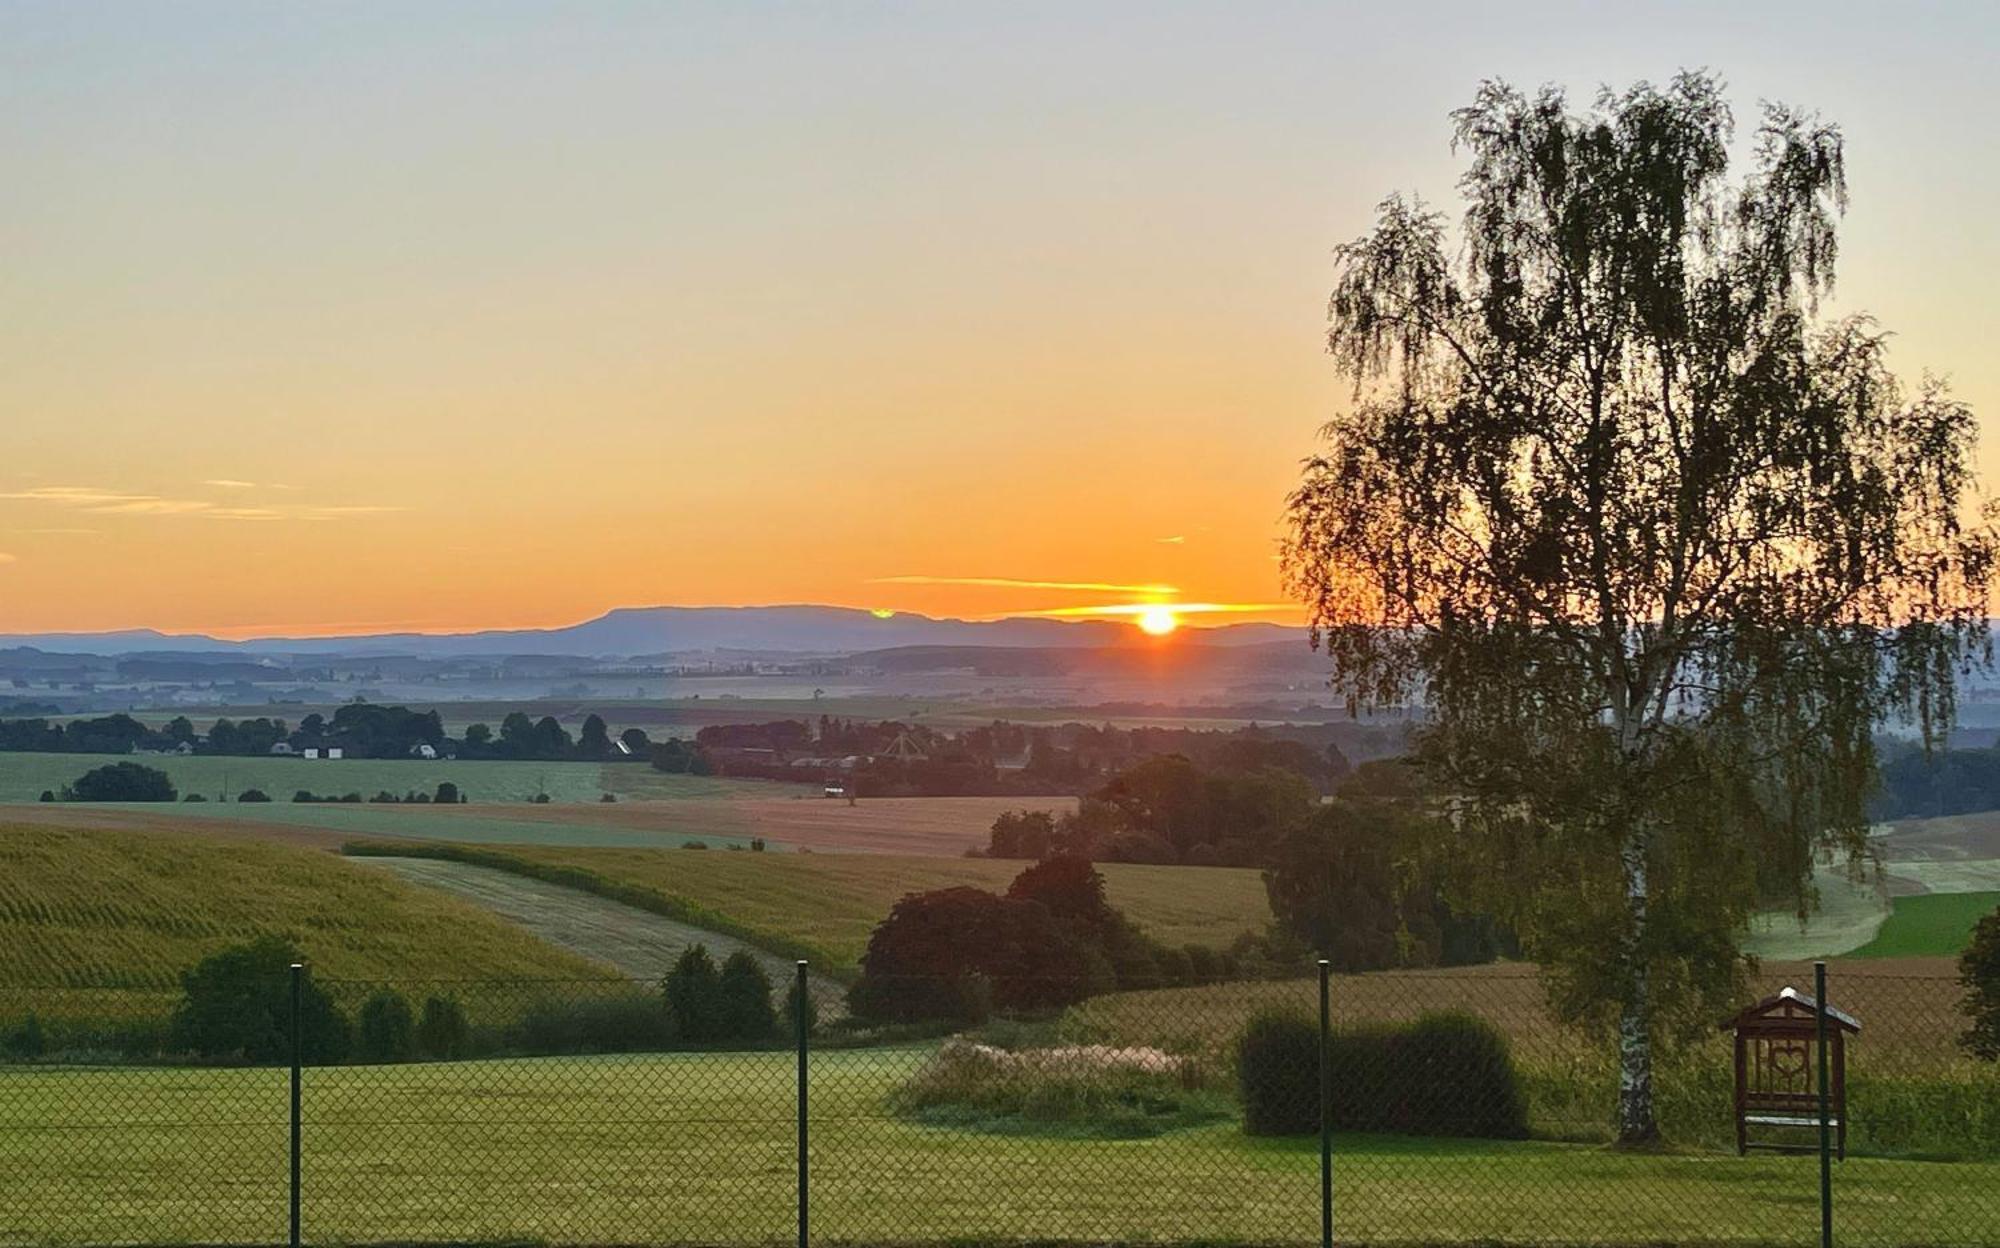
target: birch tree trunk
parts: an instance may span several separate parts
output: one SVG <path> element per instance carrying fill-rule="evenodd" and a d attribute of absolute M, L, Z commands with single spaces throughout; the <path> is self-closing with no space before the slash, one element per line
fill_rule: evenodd
<path fill-rule="evenodd" d="M 1622 852 L 1630 926 L 1627 937 L 1627 988 L 1621 1011 L 1619 1030 L 1619 1075 L 1618 1142 L 1624 1145 L 1650 1144 L 1659 1138 L 1654 1099 L 1653 1063 L 1648 973 L 1644 958 L 1644 936 L 1648 915 L 1648 881 L 1645 843 L 1642 831 L 1631 831 Z"/>

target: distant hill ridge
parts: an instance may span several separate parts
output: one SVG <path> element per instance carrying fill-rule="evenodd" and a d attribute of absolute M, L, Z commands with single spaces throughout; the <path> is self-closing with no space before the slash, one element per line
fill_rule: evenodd
<path fill-rule="evenodd" d="M 335 637 L 272 637 L 233 641 L 196 634 L 169 634 L 146 628 L 90 633 L 0 634 L 0 646 L 106 655 L 223 653 L 239 655 L 370 654 L 440 657 L 539 654 L 601 658 L 668 655 L 723 650 L 754 653 L 850 653 L 910 647 L 1106 647 L 1136 642 L 1136 630 L 1124 623 L 1026 618 L 974 621 L 900 613 L 884 618 L 864 609 L 810 605 L 738 607 L 622 607 L 570 627 L 431 634 L 399 633 Z M 1305 639 L 1305 630 L 1260 622 L 1186 631 L 1184 638 L 1205 645 L 1239 646 Z"/>

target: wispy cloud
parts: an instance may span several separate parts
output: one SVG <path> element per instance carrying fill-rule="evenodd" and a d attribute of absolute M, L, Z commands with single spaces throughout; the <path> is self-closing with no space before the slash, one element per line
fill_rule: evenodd
<path fill-rule="evenodd" d="M 241 506 L 220 504 L 212 500 L 142 494 L 85 486 L 43 486 L 20 491 L 0 492 L 0 499 L 37 502 L 92 514 L 142 516 L 193 516 L 217 520 L 250 521 L 285 520 L 326 520 L 405 511 L 405 507 L 379 504 L 287 504 L 279 506 Z M 219 487 L 243 484 L 217 481 L 207 483 Z"/>
<path fill-rule="evenodd" d="M 12 564 L 19 561 L 16 555 L 5 552 L 0 552 L 0 565 Z"/>
<path fill-rule="evenodd" d="M 1187 539 L 1185 535 L 1176 535 L 1159 537 L 1153 540 L 1160 544 L 1180 545 L 1185 543 Z"/>
<path fill-rule="evenodd" d="M 871 579 L 870 584 L 935 585 L 1036 589 L 1123 594 L 1171 595 L 1178 592 L 1178 587 L 1161 584 L 1130 584 L 1041 580 L 1000 577 L 905 575 Z"/>
<path fill-rule="evenodd" d="M 1204 602 L 1188 603 L 1168 602 L 1157 603 L 1107 604 L 1051 608 L 1021 613 L 1034 616 L 1083 618 L 1136 615 L 1163 607 L 1177 615 L 1231 613 L 1268 613 L 1294 611 L 1300 609 L 1296 603 L 1214 603 Z"/>
<path fill-rule="evenodd" d="M 203 484 L 208 486 L 235 490 L 259 488 L 257 483 L 253 482 L 226 478 L 206 479 Z"/>

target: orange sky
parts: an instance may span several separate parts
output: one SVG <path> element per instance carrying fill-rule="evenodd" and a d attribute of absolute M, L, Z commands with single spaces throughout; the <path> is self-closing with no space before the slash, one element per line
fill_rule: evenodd
<path fill-rule="evenodd" d="M 1955 145 L 1995 112 L 1981 57 L 1993 19 L 1969 5 L 1912 32 L 1863 6 L 1801 35 L 1791 18 L 1698 4 L 1663 33 L 1621 17 L 1561 25 L 1469 5 L 1357 13 L 1276 5 L 1195 11 L 960 6 L 919 15 L 859 6 L 784 15 L 646 6 L 579 11 L 500 3 L 397 7 L 212 5 L 96 13 L 87 5 L 9 8 L 0 18 L 0 246 L 0 632 L 148 626 L 239 635 L 569 624 L 618 605 L 819 602 L 977 617 L 1131 601 L 1148 595 L 964 580 L 1171 585 L 1179 601 L 1277 603 L 1273 549 L 1295 465 L 1343 394 L 1320 348 L 1331 246 L 1364 230 L 1374 202 L 1398 186 L 1448 200 L 1454 171 L 1445 116 L 1485 73 L 1589 85 L 1709 63 L 1735 81 L 1744 116 L 1766 94 L 1818 106 L 1848 126 L 1854 201 L 1844 242 L 1842 298 L 1898 330 L 1898 364 L 1947 372 L 1982 412 L 2000 409 L 2000 378 L 1986 348 L 1994 172 Z"/>

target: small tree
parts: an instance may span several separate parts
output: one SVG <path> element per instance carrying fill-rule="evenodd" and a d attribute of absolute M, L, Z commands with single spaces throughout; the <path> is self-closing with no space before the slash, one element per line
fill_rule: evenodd
<path fill-rule="evenodd" d="M 405 1061 L 416 1054 L 416 1020 L 409 1002 L 400 992 L 381 987 L 364 1000 L 358 1015 L 355 1050 L 356 1056 L 364 1062 L 382 1063 Z"/>
<path fill-rule="evenodd" d="M 244 803 L 267 803 L 272 800 L 267 793 L 257 788 L 250 788 L 245 790 L 238 796 L 237 801 Z"/>
<path fill-rule="evenodd" d="M 697 943 L 683 951 L 665 980 L 664 993 L 669 1014 L 678 1038 L 686 1043 L 707 1043 L 723 1035 L 723 1014 L 719 973 L 705 946 Z"/>
<path fill-rule="evenodd" d="M 426 1057 L 443 1060 L 451 1060 L 465 1056 L 469 1047 L 470 1029 L 462 1007 L 454 998 L 431 996 L 425 1000 L 416 1029 L 416 1041 L 419 1052 Z"/>
<path fill-rule="evenodd" d="M 1959 1043 L 1976 1057 L 1989 1062 L 2000 1061 L 2000 907 L 1976 924 L 1970 943 L 1959 960 L 1960 981 L 1965 990 L 1962 1008 L 1971 1024 Z"/>
<path fill-rule="evenodd" d="M 209 955 L 182 976 L 183 997 L 171 1024 L 172 1043 L 176 1049 L 203 1057 L 233 1059 L 253 1063 L 275 1062 L 289 1057 L 291 1028 L 291 965 L 301 960 L 298 951 L 280 936 L 263 936 Z M 299 1019 L 304 1059 L 313 1062 L 335 1061 L 345 1055 L 349 1037 L 348 1024 L 331 999 L 307 974 L 302 985 Z"/>
<path fill-rule="evenodd" d="M 436 790 L 434 799 L 435 803 L 456 804 L 460 802 L 461 796 L 459 788 L 454 782 L 447 780 L 439 783 Z"/>
<path fill-rule="evenodd" d="M 1654 1047 L 1702 1028 L 1739 997 L 1745 964 L 1736 943 L 1754 910 L 1776 892 L 1808 911 L 1816 857 L 1864 852 L 1878 727 L 1905 718 L 1935 743 L 1953 721 L 1956 673 L 1984 658 L 1992 531 L 1969 514 L 1975 420 L 1938 382 L 1909 393 L 1888 369 L 1884 335 L 1866 318 L 1822 319 L 1846 188 L 1839 131 L 1788 108 L 1766 107 L 1743 182 L 1728 181 L 1733 121 L 1718 81 L 1694 73 L 1601 96 L 1582 116 L 1552 87 L 1532 97 L 1491 82 L 1455 118 L 1467 203 L 1461 240 L 1421 202 L 1386 200 L 1373 233 L 1340 249 L 1329 346 L 1357 389 L 1290 501 L 1292 534 L 1283 566 L 1351 708 L 1423 705 L 1416 758 L 1452 799 L 1464 874 L 1540 963 L 1558 1013 L 1617 1041 L 1621 1141 L 1654 1139 Z"/>
<path fill-rule="evenodd" d="M 165 771 L 132 762 L 120 762 L 89 770 L 65 790 L 71 800 L 90 802 L 175 802 L 179 794 Z"/>
<path fill-rule="evenodd" d="M 724 960 L 718 984 L 718 1003 L 720 1035 L 725 1039 L 752 1042 L 769 1039 L 775 1031 L 776 1019 L 772 1004 L 772 986 L 768 976 L 755 956 L 739 949 Z"/>

